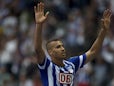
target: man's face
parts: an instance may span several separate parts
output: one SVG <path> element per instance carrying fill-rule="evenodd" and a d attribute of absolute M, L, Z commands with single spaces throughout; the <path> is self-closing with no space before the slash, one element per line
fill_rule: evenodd
<path fill-rule="evenodd" d="M 49 53 L 51 56 L 52 57 L 60 59 L 66 59 L 66 52 L 62 42 L 60 41 L 52 41 L 49 46 L 51 46 L 50 51 L 49 49 Z"/>

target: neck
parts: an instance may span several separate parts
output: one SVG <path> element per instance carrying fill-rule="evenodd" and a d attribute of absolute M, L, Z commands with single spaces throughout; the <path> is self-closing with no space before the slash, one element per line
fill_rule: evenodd
<path fill-rule="evenodd" d="M 64 67 L 64 65 L 63 60 L 59 59 L 52 58 L 52 62 L 58 66 L 63 67 Z"/>

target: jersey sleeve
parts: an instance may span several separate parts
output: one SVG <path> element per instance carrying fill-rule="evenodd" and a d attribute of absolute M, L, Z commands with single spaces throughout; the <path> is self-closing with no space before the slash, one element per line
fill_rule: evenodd
<path fill-rule="evenodd" d="M 39 69 L 45 69 L 49 66 L 50 62 L 50 61 L 46 56 L 44 60 L 41 64 L 38 64 Z"/>
<path fill-rule="evenodd" d="M 83 54 L 83 55 L 71 57 L 71 58 L 67 60 L 71 62 L 75 65 L 75 67 L 76 69 L 81 68 L 83 67 L 86 59 L 86 54 Z"/>

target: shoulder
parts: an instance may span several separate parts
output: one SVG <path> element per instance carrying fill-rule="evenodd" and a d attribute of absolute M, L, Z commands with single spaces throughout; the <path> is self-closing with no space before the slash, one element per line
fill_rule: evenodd
<path fill-rule="evenodd" d="M 39 69 L 44 69 L 48 67 L 50 65 L 51 61 L 48 57 L 45 57 L 45 58 L 41 64 L 38 64 Z"/>
<path fill-rule="evenodd" d="M 70 62 L 76 61 L 83 60 L 87 59 L 86 58 L 86 54 L 82 54 L 82 55 L 70 57 L 70 58 L 66 60 Z"/>
<path fill-rule="evenodd" d="M 81 67 L 84 65 L 86 58 L 86 54 L 81 54 L 83 55 L 75 56 L 74 56 L 68 59 L 68 61 L 73 63 L 75 65 Z"/>

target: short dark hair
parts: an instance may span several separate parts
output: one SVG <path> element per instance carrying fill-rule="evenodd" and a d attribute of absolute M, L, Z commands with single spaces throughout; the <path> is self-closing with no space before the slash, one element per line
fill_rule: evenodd
<path fill-rule="evenodd" d="M 46 46 L 47 50 L 51 49 L 50 43 L 54 41 L 61 41 L 62 43 L 62 40 L 60 39 L 51 39 L 47 41 Z"/>

